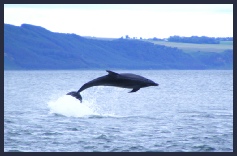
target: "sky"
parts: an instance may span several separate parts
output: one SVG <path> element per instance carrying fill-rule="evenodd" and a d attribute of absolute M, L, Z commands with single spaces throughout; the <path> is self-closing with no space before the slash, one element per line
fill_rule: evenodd
<path fill-rule="evenodd" d="M 233 37 L 233 4 L 4 4 L 4 23 L 19 26 L 22 24 L 30 24 L 43 27 L 53 32 L 66 33 L 73 33 L 82 36 L 113 38 L 119 38 L 123 36 L 149 38 L 157 37 L 158 38 L 167 38 L 176 35 L 188 37 L 193 36 L 224 37 Z"/>

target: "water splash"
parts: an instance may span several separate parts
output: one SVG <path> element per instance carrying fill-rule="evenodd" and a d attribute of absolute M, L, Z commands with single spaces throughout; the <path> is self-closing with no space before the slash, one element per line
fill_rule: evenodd
<path fill-rule="evenodd" d="M 103 117 L 122 117 L 117 115 L 114 112 L 114 110 L 109 109 L 108 106 L 106 107 L 104 106 L 108 104 L 106 103 L 108 102 L 98 104 L 97 98 L 94 95 L 93 99 L 91 95 L 90 100 L 86 100 L 85 98 L 81 104 L 80 101 L 73 97 L 69 95 L 64 95 L 55 100 L 52 100 L 48 102 L 48 108 L 50 109 L 50 113 L 52 114 L 56 114 L 65 116 L 70 117 L 90 117 L 88 118 L 94 117 L 98 118 Z"/>
<path fill-rule="evenodd" d="M 79 117 L 95 115 L 101 115 L 97 113 L 93 110 L 93 109 L 87 106 L 88 101 L 84 101 L 83 103 L 80 103 L 80 101 L 68 95 L 65 95 L 60 97 L 56 100 L 53 100 L 48 102 L 48 106 L 50 110 L 50 113 L 54 113 L 63 115 L 69 117 Z"/>

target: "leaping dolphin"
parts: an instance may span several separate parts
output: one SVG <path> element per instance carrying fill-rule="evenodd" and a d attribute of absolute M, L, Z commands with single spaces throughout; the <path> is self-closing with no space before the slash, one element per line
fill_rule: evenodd
<path fill-rule="evenodd" d="M 101 77 L 99 77 L 97 78 L 84 84 L 78 91 L 73 91 L 66 94 L 69 95 L 70 95 L 80 100 L 81 103 L 82 101 L 82 97 L 79 93 L 86 89 L 95 86 L 112 86 L 124 88 L 130 88 L 132 89 L 129 93 L 135 92 L 139 90 L 141 88 L 152 86 L 156 86 L 160 85 L 150 80 L 141 76 L 129 73 L 116 73 L 112 71 L 108 70 L 106 70 L 108 73 L 109 74 Z"/>

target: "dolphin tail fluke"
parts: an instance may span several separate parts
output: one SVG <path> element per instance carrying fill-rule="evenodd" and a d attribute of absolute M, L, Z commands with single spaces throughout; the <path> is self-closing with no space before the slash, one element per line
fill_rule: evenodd
<path fill-rule="evenodd" d="M 80 100 L 81 103 L 82 101 L 82 95 L 81 97 L 80 92 L 73 91 L 66 94 L 69 95 L 70 95 L 74 97 L 79 100 Z"/>

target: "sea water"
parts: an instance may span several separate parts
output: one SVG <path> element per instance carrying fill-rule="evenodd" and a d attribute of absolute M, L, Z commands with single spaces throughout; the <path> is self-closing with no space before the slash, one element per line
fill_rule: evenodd
<path fill-rule="evenodd" d="M 132 73 L 140 75 L 152 80 L 160 85 L 140 89 L 134 93 L 128 93 L 132 89 L 128 89 L 113 87 L 93 87 L 85 90 L 81 93 L 83 100 L 81 104 L 79 100 L 65 94 L 71 91 L 76 91 L 85 83 L 93 79 L 108 74 L 104 71 L 81 70 L 67 71 L 4 71 L 4 152 L 47 152 L 93 152 L 97 151 L 104 152 L 195 152 L 233 152 L 233 70 L 132 70 L 115 70 L 115 72 L 122 73 Z"/>

